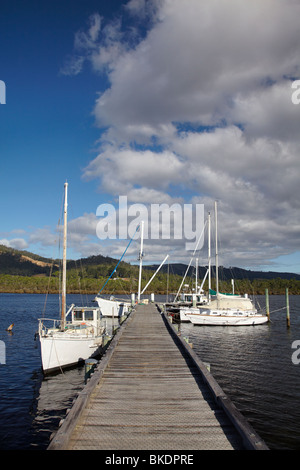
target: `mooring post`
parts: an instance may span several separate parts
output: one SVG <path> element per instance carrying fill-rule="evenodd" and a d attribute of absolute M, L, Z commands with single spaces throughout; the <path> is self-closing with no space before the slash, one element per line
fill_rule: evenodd
<path fill-rule="evenodd" d="M 268 288 L 265 289 L 266 305 L 266 313 L 269 321 L 270 321 L 270 317 L 269 304 L 269 297 Z"/>
<path fill-rule="evenodd" d="M 290 318 L 289 303 L 289 299 L 288 288 L 286 288 L 286 315 L 287 327 L 290 327 Z"/>
<path fill-rule="evenodd" d="M 85 360 L 85 385 L 87 382 L 94 370 L 97 365 L 98 361 L 96 359 L 90 358 Z"/>

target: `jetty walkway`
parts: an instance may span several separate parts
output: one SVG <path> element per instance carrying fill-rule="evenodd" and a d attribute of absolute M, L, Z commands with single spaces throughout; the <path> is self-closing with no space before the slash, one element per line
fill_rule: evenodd
<path fill-rule="evenodd" d="M 119 329 L 84 389 L 80 392 L 71 409 L 50 443 L 48 449 L 83 450 L 183 450 L 267 449 L 265 444 L 235 407 L 191 348 L 178 334 L 166 316 L 153 304 L 138 305 Z"/>

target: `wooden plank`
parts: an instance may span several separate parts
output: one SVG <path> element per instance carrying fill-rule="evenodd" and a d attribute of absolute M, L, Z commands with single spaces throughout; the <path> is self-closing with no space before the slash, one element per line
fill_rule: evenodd
<path fill-rule="evenodd" d="M 151 305 L 139 305 L 119 331 L 89 382 L 77 400 L 50 444 L 49 449 L 103 449 L 146 450 L 241 449 L 247 438 L 247 427 L 236 410 L 202 363 L 195 360 L 193 351 L 180 340 L 164 316 L 159 313 L 155 306 Z M 231 412 L 234 416 L 233 422 L 230 416 Z"/>

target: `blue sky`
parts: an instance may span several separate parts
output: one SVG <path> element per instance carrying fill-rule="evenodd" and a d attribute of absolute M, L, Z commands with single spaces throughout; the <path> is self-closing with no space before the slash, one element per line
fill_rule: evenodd
<path fill-rule="evenodd" d="M 83 257 L 99 253 L 118 257 L 126 247 L 126 240 L 104 242 L 96 236 L 98 206 L 105 203 L 117 204 L 119 195 L 127 195 L 129 205 L 139 203 L 149 208 L 152 204 L 204 204 L 205 213 L 213 209 L 214 200 L 218 199 L 221 261 L 224 265 L 267 270 L 300 272 L 299 235 L 299 203 L 300 107 L 291 102 L 292 81 L 300 78 L 299 26 L 300 5 L 292 0 L 257 0 L 242 3 L 237 0 L 150 0 L 22 1 L 1 1 L 0 32 L 0 79 L 6 83 L 6 105 L 0 105 L 0 158 L 1 210 L 0 243 L 46 256 L 56 256 L 57 223 L 60 216 L 64 181 L 69 181 L 69 257 Z M 185 250 L 185 240 L 146 240 L 147 262 L 160 262 L 168 251 L 172 261 L 189 262 L 191 254 Z M 200 262 L 207 263 L 207 254 L 205 245 L 199 255 Z M 135 260 L 137 247 L 133 246 L 129 254 Z"/>
<path fill-rule="evenodd" d="M 1 75 L 6 84 L 7 92 L 7 104 L 1 107 L 1 167 L 2 213 L 4 217 L 6 230 L 53 224 L 53 212 L 60 197 L 65 179 L 72 181 L 89 195 L 95 189 L 81 183 L 81 170 L 90 160 L 95 140 L 100 136 L 96 130 L 91 115 L 97 89 L 96 77 L 89 73 L 70 79 L 60 74 L 60 70 L 68 53 L 72 50 L 75 31 L 84 24 L 91 10 L 84 4 L 89 3 L 93 11 L 92 2 L 22 2 L 12 1 L 1 8 Z M 84 211 L 84 201 L 77 210 Z M 80 198 L 76 203 L 75 208 L 80 204 Z"/>
<path fill-rule="evenodd" d="M 95 128 L 92 112 L 96 94 L 101 88 L 101 80 L 93 74 L 88 72 L 72 78 L 62 75 L 60 71 L 68 54 L 72 51 L 75 32 L 86 24 L 89 16 L 98 6 L 100 2 L 70 2 L 12 1 L 1 5 L 1 78 L 6 84 L 6 105 L 0 108 L 1 130 L 1 198 L 2 228 L 3 239 L 24 238 L 9 233 L 15 230 L 23 230 L 29 233 L 45 226 L 55 227 L 60 216 L 60 207 L 64 183 L 67 179 L 70 184 L 70 209 L 75 217 L 90 209 L 95 211 L 97 206 L 102 201 L 96 191 L 96 184 L 82 182 L 82 170 L 93 156 L 95 142 L 99 137 L 99 130 Z M 107 3 L 111 6 L 120 6 L 119 2 L 102 2 L 102 9 L 107 13 Z M 41 251 L 50 252 L 44 246 Z M 38 250 L 39 246 L 27 247 Z"/>

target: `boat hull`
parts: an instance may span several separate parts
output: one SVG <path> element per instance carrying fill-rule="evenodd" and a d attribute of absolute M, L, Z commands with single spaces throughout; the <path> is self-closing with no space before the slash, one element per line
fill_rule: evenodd
<path fill-rule="evenodd" d="M 115 300 L 105 299 L 101 297 L 96 297 L 95 300 L 100 308 L 101 309 L 101 313 L 103 317 L 120 317 L 129 313 L 131 305 L 130 302 L 127 302 Z"/>
<path fill-rule="evenodd" d="M 183 309 L 180 309 L 180 321 L 183 322 L 190 322 L 190 318 L 188 314 L 187 315 Z"/>
<path fill-rule="evenodd" d="M 91 337 L 68 337 L 63 333 L 57 333 L 56 335 L 50 336 L 40 336 L 40 343 L 42 363 L 42 367 L 45 374 L 68 367 L 74 366 L 83 361 L 89 358 L 94 357 L 100 354 L 102 350 L 102 337 L 98 339 Z"/>
<path fill-rule="evenodd" d="M 268 322 L 268 318 L 266 315 L 254 314 L 231 314 L 217 313 L 213 314 L 211 313 L 207 314 L 203 313 L 192 313 L 185 316 L 189 318 L 190 322 L 196 325 L 226 326 L 245 326 L 258 325 L 263 324 Z"/>

